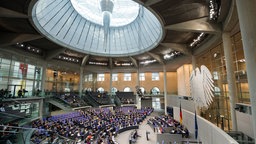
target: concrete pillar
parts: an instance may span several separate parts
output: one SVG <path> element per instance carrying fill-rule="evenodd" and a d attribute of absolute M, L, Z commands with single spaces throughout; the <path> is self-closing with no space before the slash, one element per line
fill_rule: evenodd
<path fill-rule="evenodd" d="M 166 65 L 163 65 L 164 79 L 164 109 L 166 116 L 167 114 L 167 78 L 166 69 Z"/>
<path fill-rule="evenodd" d="M 41 86 L 42 95 L 45 95 L 45 84 L 47 73 L 47 63 L 44 63 L 42 66 L 42 73 Z"/>
<path fill-rule="evenodd" d="M 43 100 L 42 98 L 39 102 L 39 116 L 42 120 L 43 116 L 44 110 L 43 104 L 44 106 Z"/>
<path fill-rule="evenodd" d="M 141 99 L 138 95 L 136 91 L 136 98 L 137 108 L 140 109 L 141 109 Z M 140 72 L 138 67 L 137 72 L 137 85 L 140 89 Z"/>
<path fill-rule="evenodd" d="M 255 17 L 256 13 L 256 7 L 255 9 L 256 4 L 256 0 L 236 0 L 238 13 L 239 20 L 242 37 L 243 47 L 245 56 L 247 75 L 249 85 L 250 99 L 250 100 L 252 108 L 252 119 L 253 121 L 252 128 L 254 132 L 254 139 L 256 139 L 256 76 L 255 78 L 256 70 L 256 40 L 255 42 L 256 36 L 256 30 L 255 25 L 256 27 L 256 21 Z"/>
<path fill-rule="evenodd" d="M 36 94 L 35 94 L 38 88 L 35 87 L 36 75 L 37 71 L 36 73 L 36 68 L 38 67 L 35 67 L 33 81 L 33 87 L 32 92 L 32 96 L 36 96 Z"/>
<path fill-rule="evenodd" d="M 193 54 L 192 56 L 192 69 L 194 70 L 196 67 L 196 58 Z"/>
<path fill-rule="evenodd" d="M 141 87 L 140 86 L 140 71 L 138 67 L 137 72 L 137 81 L 136 82 L 137 86 Z"/>
<path fill-rule="evenodd" d="M 111 68 L 110 73 L 110 83 L 109 92 L 111 99 L 112 97 L 112 75 L 113 73 Z"/>
<path fill-rule="evenodd" d="M 237 131 L 237 122 L 236 118 L 235 105 L 237 102 L 237 94 L 235 78 L 234 69 L 233 59 L 232 52 L 232 44 L 230 36 L 230 33 L 224 32 L 222 35 L 223 44 L 224 50 L 225 60 L 227 75 L 227 79 L 229 92 L 230 106 L 231 115 L 232 123 L 232 129 L 233 131 Z"/>
<path fill-rule="evenodd" d="M 97 91 L 98 87 L 98 86 L 97 83 L 98 85 L 97 78 L 97 73 L 93 73 L 93 86 L 92 91 Z"/>
<path fill-rule="evenodd" d="M 82 97 L 83 87 L 84 78 L 83 67 L 80 67 L 80 74 L 79 87 L 79 96 Z"/>

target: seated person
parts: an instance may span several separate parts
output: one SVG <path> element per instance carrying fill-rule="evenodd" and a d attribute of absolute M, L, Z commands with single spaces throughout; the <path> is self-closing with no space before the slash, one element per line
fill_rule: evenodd
<path fill-rule="evenodd" d="M 186 138 L 190 137 L 189 136 L 189 132 L 187 128 L 186 127 L 183 131 L 183 132 L 182 136 Z"/>

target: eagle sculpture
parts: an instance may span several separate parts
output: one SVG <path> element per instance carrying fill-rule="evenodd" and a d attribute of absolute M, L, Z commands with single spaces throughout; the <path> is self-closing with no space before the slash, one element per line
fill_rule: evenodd
<path fill-rule="evenodd" d="M 194 69 L 191 74 L 190 79 L 191 95 L 193 99 L 197 106 L 201 107 L 205 107 L 208 108 L 211 103 L 212 103 L 214 95 L 213 94 L 214 88 L 213 81 L 211 73 L 206 66 L 202 65 L 201 68 L 201 72 L 199 68 Z"/>

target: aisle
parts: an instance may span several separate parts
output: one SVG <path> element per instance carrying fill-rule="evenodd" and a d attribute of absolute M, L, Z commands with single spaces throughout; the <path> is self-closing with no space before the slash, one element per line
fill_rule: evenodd
<path fill-rule="evenodd" d="M 142 137 L 138 137 L 137 140 L 136 144 L 156 144 L 156 133 L 154 133 L 153 129 L 147 124 L 147 120 L 153 116 L 148 116 L 150 117 L 147 117 L 139 127 L 138 132 L 138 134 Z M 123 132 L 120 134 L 115 138 L 118 143 L 121 144 L 129 144 L 129 140 L 130 134 L 135 130 L 131 130 Z M 146 136 L 146 131 L 150 132 L 149 136 L 148 134 L 149 140 L 150 141 L 147 141 Z"/>

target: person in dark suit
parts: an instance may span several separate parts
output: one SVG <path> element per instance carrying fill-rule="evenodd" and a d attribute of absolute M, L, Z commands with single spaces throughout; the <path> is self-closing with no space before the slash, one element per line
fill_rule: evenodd
<path fill-rule="evenodd" d="M 18 92 L 18 97 L 21 98 L 22 96 L 22 92 L 21 88 Z"/>
<path fill-rule="evenodd" d="M 1 89 L 0 92 L 0 98 L 4 98 L 4 89 Z"/>
<path fill-rule="evenodd" d="M 146 138 L 148 142 L 149 139 L 148 134 L 149 136 L 150 132 L 146 131 Z"/>

